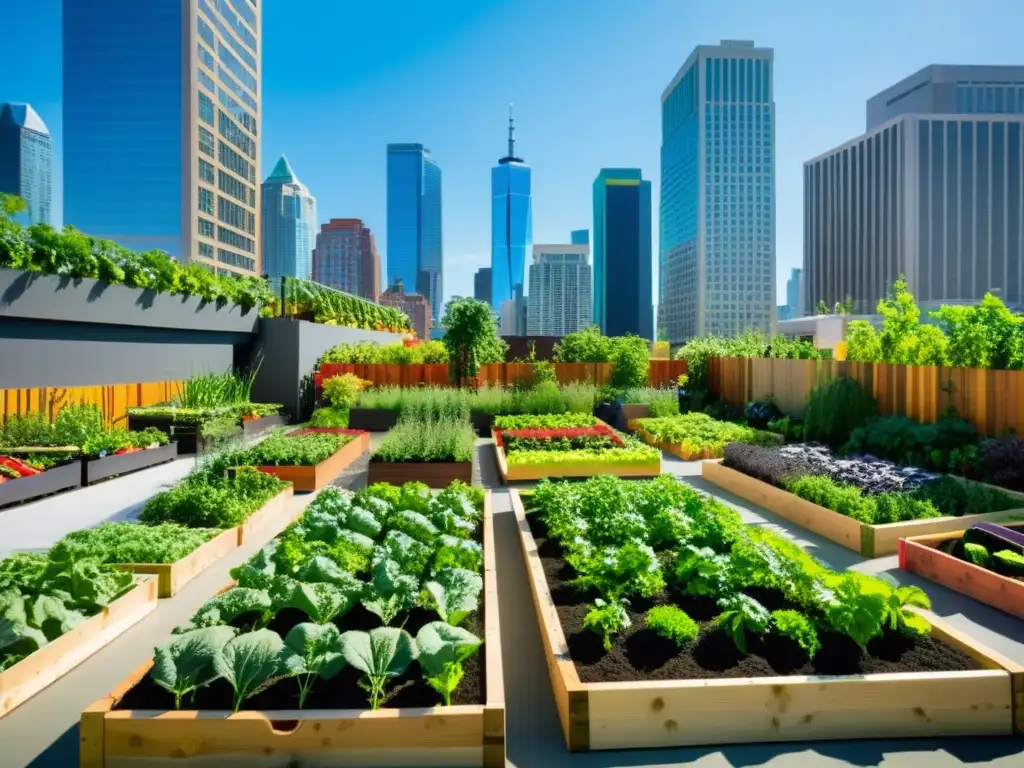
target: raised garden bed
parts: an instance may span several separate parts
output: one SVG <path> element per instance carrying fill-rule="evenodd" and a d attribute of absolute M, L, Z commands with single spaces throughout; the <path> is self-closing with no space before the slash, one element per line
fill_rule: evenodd
<path fill-rule="evenodd" d="M 1006 509 L 983 513 L 927 517 L 880 524 L 871 524 L 812 502 L 777 486 L 730 467 L 718 460 L 710 460 L 702 462 L 702 476 L 711 483 L 746 500 L 759 505 L 780 516 L 866 557 L 878 557 L 897 553 L 897 540 L 907 537 L 952 532 L 982 521 L 1001 522 L 1024 518 L 1024 503 L 1020 509 Z M 908 468 L 879 481 L 889 494 L 909 493 L 904 488 L 920 489 L 925 482 L 939 481 L 940 477 Z M 740 453 L 758 453 L 752 446 L 730 446 L 728 450 L 741 460 Z M 847 465 L 851 484 L 858 480 L 856 461 Z M 764 461 L 765 472 L 775 473 L 776 469 Z M 870 471 L 864 470 L 869 476 L 865 481 L 876 482 Z M 849 490 L 846 497 L 857 496 L 856 491 Z M 943 482 L 962 483 L 958 479 L 947 479 Z"/>
<path fill-rule="evenodd" d="M 155 609 L 157 602 L 157 579 L 143 579 L 133 588 L 96 614 L 84 620 L 72 629 L 0 673 L 0 718 L 50 685 L 112 641 Z"/>
<path fill-rule="evenodd" d="M 0 508 L 26 501 L 82 487 L 83 477 L 83 470 L 80 457 L 76 457 L 65 464 L 51 468 L 38 474 L 14 479 L 8 479 L 0 485 Z"/>
<path fill-rule="evenodd" d="M 443 488 L 457 480 L 471 485 L 473 479 L 472 462 L 392 462 L 378 461 L 371 458 L 369 465 L 368 483 L 387 483 L 399 485 L 409 482 L 421 482 L 432 488 Z"/>
<path fill-rule="evenodd" d="M 243 418 L 241 423 L 243 433 L 248 436 L 252 436 L 260 434 L 270 429 L 287 426 L 287 418 L 283 415 L 279 413 L 249 419 Z"/>
<path fill-rule="evenodd" d="M 393 428 L 398 422 L 399 412 L 394 410 L 360 408 L 354 407 L 349 410 L 349 428 L 375 432 L 386 432 Z"/>
<path fill-rule="evenodd" d="M 257 465 L 260 470 L 293 484 L 295 490 L 301 492 L 310 492 L 318 490 L 333 481 L 344 469 L 350 465 L 369 449 L 369 435 L 366 431 L 346 430 L 342 433 L 353 438 L 346 442 L 326 459 L 315 464 L 302 466 L 296 465 Z M 309 435 L 315 434 L 312 430 L 303 430 L 283 438 L 290 440 L 302 440 L 302 433 Z M 251 450 L 259 451 L 264 443 Z M 324 434 L 321 429 L 314 432 Z"/>
<path fill-rule="evenodd" d="M 635 441 L 626 442 L 620 435 L 606 425 L 598 424 L 592 427 L 553 429 L 538 429 L 492 430 L 499 468 L 504 482 L 559 477 L 589 477 L 606 474 L 624 477 L 652 477 L 661 473 L 661 458 L 659 453 Z M 517 445 L 536 446 L 552 443 L 557 440 L 564 441 L 568 446 L 565 451 L 550 448 L 526 451 L 527 461 L 522 463 L 516 461 Z"/>
<path fill-rule="evenodd" d="M 718 421 L 702 413 L 688 413 L 677 416 L 654 418 L 631 418 L 628 424 L 640 438 L 649 444 L 686 461 L 692 461 L 713 458 L 722 458 L 726 444 L 737 442 L 765 445 L 782 444 L 781 436 L 730 422 Z"/>
<path fill-rule="evenodd" d="M 858 738 L 912 738 L 966 735 L 1011 735 L 1024 730 L 1024 668 L 982 646 L 929 612 L 909 607 L 904 614 L 926 622 L 931 634 L 911 640 L 893 632 L 875 638 L 864 657 L 846 636 L 821 633 L 821 648 L 810 661 L 783 650 L 782 641 L 792 642 L 788 636 L 748 634 L 748 654 L 740 653 L 727 633 L 700 606 L 715 600 L 681 595 L 672 599 L 700 623 L 700 638 L 681 649 L 651 628 L 642 613 L 653 601 L 637 598 L 628 608 L 633 626 L 620 630 L 610 651 L 603 651 L 600 637 L 582 627 L 588 601 L 567 582 L 575 572 L 564 562 L 562 549 L 534 514 L 527 514 L 520 492 L 512 491 L 512 500 L 555 701 L 567 747 L 573 751 Z"/>
<path fill-rule="evenodd" d="M 390 431 L 370 457 L 368 483 L 385 482 L 399 485 L 409 482 L 421 482 L 432 488 L 444 488 L 455 480 L 472 484 L 472 468 L 477 435 L 469 422 L 428 419 L 421 421 L 403 421 Z"/>
<path fill-rule="evenodd" d="M 392 696 L 375 712 L 366 708 L 366 694 L 357 687 L 358 671 L 347 665 L 328 683 L 318 677 L 312 686 L 306 708 L 296 708 L 296 682 L 282 679 L 244 703 L 244 711 L 231 713 L 231 689 L 223 679 L 183 700 L 183 705 L 221 702 L 220 706 L 189 710 L 169 709 L 175 698 L 147 677 L 153 662 L 143 664 L 113 691 L 84 710 L 81 718 L 80 765 L 84 768 L 111 768 L 172 763 L 179 766 L 237 765 L 274 767 L 286 765 L 461 766 L 503 767 L 505 763 L 505 714 L 497 589 L 490 496 L 484 496 L 482 523 L 482 608 L 462 620 L 483 637 L 483 648 L 465 662 L 465 674 L 448 707 L 434 704 L 440 696 L 419 679 L 415 664 L 389 686 Z M 358 605 L 338 621 L 343 631 L 381 625 L 365 623 L 371 614 Z M 295 621 L 294 609 L 285 609 L 269 622 L 274 632 Z M 401 625 L 413 630 L 424 622 L 423 609 L 414 609 Z M 322 517 L 329 506 L 325 504 L 318 514 Z"/>
<path fill-rule="evenodd" d="M 167 434 L 170 440 L 177 443 L 178 454 L 182 456 L 204 453 L 212 447 L 213 441 L 207 438 L 202 437 L 200 433 L 200 424 L 196 422 L 186 422 L 176 421 L 171 417 L 143 415 L 136 415 L 129 412 L 128 417 L 128 426 L 130 431 L 140 431 L 147 428 L 155 428 Z"/>
<path fill-rule="evenodd" d="M 975 564 L 962 557 L 963 550 L 961 543 L 964 531 L 959 530 L 952 532 L 906 538 L 899 541 L 898 560 L 900 569 L 919 575 L 954 591 L 1024 620 L 1024 578 L 1014 578 Z M 1024 522 L 1006 526 L 1019 531 L 1024 531 Z"/>
<path fill-rule="evenodd" d="M 101 457 L 84 457 L 82 461 L 82 485 L 88 486 L 111 477 L 127 474 L 178 459 L 178 444 L 172 441 L 165 445 L 153 448 L 136 450 L 120 454 L 111 454 Z"/>

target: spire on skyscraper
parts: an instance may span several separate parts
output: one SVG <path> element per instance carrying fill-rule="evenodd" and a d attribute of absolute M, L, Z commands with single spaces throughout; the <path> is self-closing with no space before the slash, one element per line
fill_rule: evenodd
<path fill-rule="evenodd" d="M 513 105 L 510 102 L 509 109 L 508 144 L 508 155 L 499 160 L 499 164 L 506 164 L 511 162 L 520 163 L 524 163 L 523 159 L 515 156 L 515 142 L 514 133 L 515 129 L 514 124 Z"/>

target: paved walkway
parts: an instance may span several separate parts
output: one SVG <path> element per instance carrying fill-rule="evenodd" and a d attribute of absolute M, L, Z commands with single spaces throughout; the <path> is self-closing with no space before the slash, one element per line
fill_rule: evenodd
<path fill-rule="evenodd" d="M 997 739 L 905 740 L 828 742 L 572 754 L 566 754 L 556 715 L 507 490 L 500 487 L 493 450 L 487 441 L 481 441 L 474 480 L 494 490 L 495 527 L 506 691 L 508 763 L 515 768 L 591 768 L 681 766 L 700 768 L 861 768 L 945 768 L 968 765 L 978 768 L 1024 768 L 1024 740 Z M 70 768 L 77 765 L 77 722 L 82 708 L 113 688 L 165 638 L 173 627 L 187 620 L 197 607 L 229 579 L 228 570 L 248 557 L 261 542 L 256 541 L 239 550 L 198 577 L 173 599 L 161 601 L 156 611 L 82 665 L 0 721 L 0 768 Z M 925 585 L 933 600 L 935 611 L 1014 659 L 1024 662 L 1024 624 L 930 583 Z M 876 572 L 888 571 L 910 584 L 913 580 L 896 571 L 895 558 L 866 560 L 728 495 L 716 494 L 739 509 L 748 522 L 772 525 L 784 530 L 834 567 Z M 90 490 L 109 493 L 90 498 L 89 514 L 98 521 L 125 507 L 126 492 L 116 488 L 125 478 Z M 705 491 L 696 465 L 665 456 L 664 468 Z M 352 489 L 365 483 L 365 458 L 335 483 Z M 294 504 L 307 504 L 310 496 L 299 496 Z"/>

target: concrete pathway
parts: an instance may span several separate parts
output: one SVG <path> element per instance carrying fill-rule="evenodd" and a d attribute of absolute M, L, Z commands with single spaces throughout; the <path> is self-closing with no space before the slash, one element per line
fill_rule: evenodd
<path fill-rule="evenodd" d="M 506 692 L 508 763 L 515 768 L 593 768 L 679 766 L 702 768 L 941 768 L 969 765 L 979 768 L 1024 768 L 1024 740 L 999 739 L 901 740 L 807 743 L 569 754 L 565 751 L 556 715 L 508 493 L 500 484 L 490 441 L 480 441 L 474 481 L 494 489 L 496 543 Z M 173 599 L 161 601 L 156 611 L 82 665 L 0 721 L 0 768 L 68 768 L 77 765 L 77 723 L 82 708 L 106 693 L 152 653 L 153 645 L 164 640 L 173 627 L 186 621 L 196 608 L 229 580 L 228 570 L 248 557 L 262 542 L 252 542 L 199 576 Z M 930 583 L 926 585 L 937 612 L 1016 660 L 1024 662 L 1024 624 Z M 835 567 L 877 572 L 895 570 L 894 557 L 868 561 L 726 494 L 716 494 L 739 509 L 748 522 L 773 525 L 795 537 L 817 556 Z M 664 468 L 704 491 L 697 465 L 666 456 Z M 106 489 L 110 495 L 91 499 L 99 510 L 118 510 L 125 499 L 114 488 L 128 477 L 90 490 Z M 366 458 L 335 482 L 353 489 L 365 483 Z M 293 503 L 304 506 L 312 497 L 300 495 Z"/>

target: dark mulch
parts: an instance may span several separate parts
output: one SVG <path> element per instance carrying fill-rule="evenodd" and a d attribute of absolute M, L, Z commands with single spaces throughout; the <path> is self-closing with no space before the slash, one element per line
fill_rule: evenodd
<path fill-rule="evenodd" d="M 582 683 L 652 680 L 740 678 L 788 675 L 835 675 L 974 670 L 980 667 L 968 655 L 933 638 L 912 639 L 891 631 L 870 642 L 866 657 L 851 639 L 834 633 L 820 633 L 821 649 L 811 660 L 792 639 L 775 636 L 748 636 L 748 655 L 741 654 L 728 634 L 713 627 L 713 620 L 720 612 L 713 599 L 667 594 L 652 601 L 634 599 L 629 608 L 632 627 L 613 637 L 612 652 L 605 652 L 599 635 L 583 628 L 583 620 L 595 595 L 577 592 L 569 583 L 575 571 L 563 562 L 560 546 L 548 536 L 543 522 L 531 513 L 528 520 L 571 654 Z M 645 615 L 650 606 L 670 602 L 685 610 L 702 628 L 696 643 L 681 650 L 646 627 Z M 746 592 L 772 610 L 791 608 L 780 594 L 753 588 Z"/>

